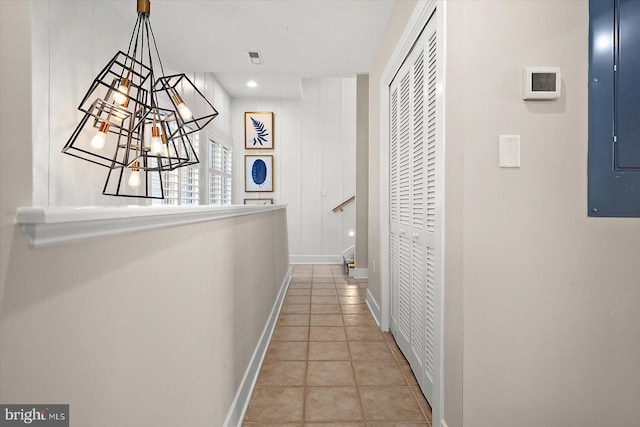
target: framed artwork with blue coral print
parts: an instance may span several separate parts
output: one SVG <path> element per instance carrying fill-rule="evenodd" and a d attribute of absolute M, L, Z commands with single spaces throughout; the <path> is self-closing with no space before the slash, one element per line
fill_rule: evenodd
<path fill-rule="evenodd" d="M 245 155 L 245 192 L 274 192 L 273 181 L 273 155 Z"/>
<path fill-rule="evenodd" d="M 274 148 L 274 117 L 273 112 L 244 112 L 245 130 L 245 149 L 259 149 L 270 150 Z"/>

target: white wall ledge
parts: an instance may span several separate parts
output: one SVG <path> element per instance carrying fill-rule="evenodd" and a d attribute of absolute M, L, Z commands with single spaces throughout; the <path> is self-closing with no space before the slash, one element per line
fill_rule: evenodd
<path fill-rule="evenodd" d="M 17 209 L 16 222 L 29 239 L 32 248 L 38 248 L 73 243 L 135 232 L 209 221 L 286 209 L 286 205 L 248 206 L 243 205 L 212 206 L 136 206 L 114 207 L 26 207 Z"/>

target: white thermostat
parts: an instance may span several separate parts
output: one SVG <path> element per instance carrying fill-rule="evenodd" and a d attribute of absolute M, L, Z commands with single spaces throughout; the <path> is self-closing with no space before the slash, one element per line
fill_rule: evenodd
<path fill-rule="evenodd" d="M 523 100 L 533 100 L 556 99 L 560 97 L 561 83 L 561 72 L 559 67 L 527 67 L 524 69 L 523 82 Z"/>

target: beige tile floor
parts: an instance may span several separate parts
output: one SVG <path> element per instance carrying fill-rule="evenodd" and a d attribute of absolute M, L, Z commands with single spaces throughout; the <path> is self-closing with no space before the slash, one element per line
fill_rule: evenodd
<path fill-rule="evenodd" d="M 431 408 L 421 392 L 407 362 L 390 334 L 380 332 L 365 303 L 366 282 L 349 279 L 340 265 L 296 265 L 290 285 L 246 414 L 243 425 L 247 427 L 310 427 L 314 426 L 353 427 L 431 427 Z"/>

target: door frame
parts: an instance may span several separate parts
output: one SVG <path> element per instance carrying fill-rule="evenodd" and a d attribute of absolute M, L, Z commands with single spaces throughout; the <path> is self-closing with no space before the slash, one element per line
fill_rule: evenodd
<path fill-rule="evenodd" d="M 390 85 L 397 73 L 432 16 L 437 20 L 438 54 L 440 61 L 438 65 L 439 104 L 437 106 L 437 132 L 444 139 L 444 126 L 445 108 L 444 103 L 446 58 L 445 53 L 446 37 L 445 25 L 446 1 L 425 0 L 417 2 L 412 14 L 382 74 L 380 86 L 380 253 L 381 305 L 380 310 L 380 326 L 383 331 L 389 331 L 391 322 L 390 273 L 390 243 L 387 237 L 390 236 L 390 220 L 389 216 L 390 200 L 390 179 L 389 175 L 390 165 L 390 107 Z M 439 316 L 436 335 L 439 339 L 439 351 L 435 356 L 434 364 L 437 368 L 434 374 L 434 401 L 430 402 L 433 415 L 432 426 L 440 427 L 444 413 L 443 373 L 444 325 L 444 248 L 445 213 L 444 208 L 444 182 L 440 182 L 437 203 L 441 220 L 440 247 L 442 249 L 438 264 L 440 275 L 440 300 L 436 302 Z M 443 149 L 442 158 L 438 160 L 437 166 L 441 168 L 440 176 L 444 181 L 444 154 L 447 149 Z"/>

